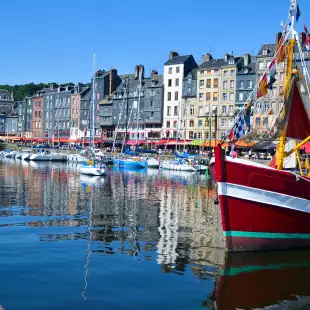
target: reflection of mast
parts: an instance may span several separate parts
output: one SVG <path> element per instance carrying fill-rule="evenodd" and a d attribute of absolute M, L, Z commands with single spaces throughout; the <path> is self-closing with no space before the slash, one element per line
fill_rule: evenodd
<path fill-rule="evenodd" d="M 88 285 L 87 280 L 88 272 L 88 268 L 92 251 L 91 247 L 92 237 L 92 230 L 91 232 L 92 225 L 93 205 L 93 187 L 91 190 L 91 194 L 88 211 L 89 211 L 88 216 L 88 225 L 87 229 L 88 233 L 88 243 L 86 261 L 84 267 L 85 272 L 84 277 L 84 288 L 82 292 L 82 296 L 85 301 L 87 299 L 86 294 L 87 287 Z M 86 189 L 87 191 L 87 186 Z"/>

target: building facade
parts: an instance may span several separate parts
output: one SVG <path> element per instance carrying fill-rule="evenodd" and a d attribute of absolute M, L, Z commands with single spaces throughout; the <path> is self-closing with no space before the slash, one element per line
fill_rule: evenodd
<path fill-rule="evenodd" d="M 39 138 L 43 138 L 44 136 L 43 126 L 44 120 L 44 114 L 43 116 L 44 110 L 44 95 L 42 92 L 38 92 L 35 96 L 32 97 L 32 137 Z"/>
<path fill-rule="evenodd" d="M 185 120 L 184 109 L 182 106 L 183 82 L 184 77 L 188 75 L 189 72 L 198 67 L 196 62 L 192 55 L 179 56 L 177 52 L 170 52 L 168 61 L 164 64 L 164 98 L 163 121 L 163 128 L 162 137 L 176 139 L 185 137 Z"/>

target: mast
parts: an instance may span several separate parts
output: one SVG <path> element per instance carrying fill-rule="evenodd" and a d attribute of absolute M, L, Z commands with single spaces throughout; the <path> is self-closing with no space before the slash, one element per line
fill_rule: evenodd
<path fill-rule="evenodd" d="M 139 69 L 139 80 L 138 93 L 139 91 L 138 98 L 137 114 L 136 131 L 136 145 L 135 149 L 136 149 L 138 142 L 138 138 L 139 132 L 138 128 L 139 124 L 139 114 L 140 104 L 141 96 L 142 80 L 142 66 L 140 66 Z"/>
<path fill-rule="evenodd" d="M 91 115 L 90 134 L 90 147 L 92 151 L 94 148 L 94 134 L 95 112 L 95 85 L 96 67 L 96 55 L 97 54 L 93 53 L 93 77 L 92 94 L 92 98 Z"/>
<path fill-rule="evenodd" d="M 287 70 L 285 84 L 284 100 L 287 100 L 289 95 L 289 91 L 292 71 L 295 41 L 296 30 L 295 32 L 294 27 L 295 17 L 297 6 L 297 0 L 291 0 L 290 16 L 290 37 L 288 47 Z M 278 149 L 277 164 L 277 169 L 282 171 L 284 162 L 285 145 L 286 135 L 286 125 L 284 125 L 281 132 Z M 287 112 L 284 105 L 282 116 L 284 117 Z"/>

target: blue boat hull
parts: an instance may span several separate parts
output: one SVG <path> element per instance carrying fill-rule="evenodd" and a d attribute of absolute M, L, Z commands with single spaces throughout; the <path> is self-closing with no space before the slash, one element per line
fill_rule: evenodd
<path fill-rule="evenodd" d="M 139 169 L 140 169 L 145 167 L 141 164 L 143 163 L 121 159 L 113 159 L 113 164 L 119 166 L 126 168 Z"/>

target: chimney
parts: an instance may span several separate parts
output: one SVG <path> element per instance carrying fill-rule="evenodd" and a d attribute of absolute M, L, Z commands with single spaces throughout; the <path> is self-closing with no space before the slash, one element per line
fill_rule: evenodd
<path fill-rule="evenodd" d="M 306 33 L 305 32 L 301 32 L 299 35 L 299 40 L 301 44 L 301 45 L 305 45 L 306 41 Z"/>
<path fill-rule="evenodd" d="M 244 66 L 248 66 L 251 62 L 251 55 L 249 53 L 245 53 L 247 54 L 244 54 Z"/>
<path fill-rule="evenodd" d="M 151 76 L 159 75 L 158 74 L 158 73 L 154 68 L 151 72 Z"/>
<path fill-rule="evenodd" d="M 169 59 L 171 59 L 177 56 L 178 56 L 180 55 L 176 52 L 172 51 L 170 51 L 169 55 Z"/>
<path fill-rule="evenodd" d="M 139 65 L 136 65 L 135 68 L 135 79 L 138 79 L 139 77 Z"/>
<path fill-rule="evenodd" d="M 54 86 L 53 84 L 54 83 L 50 84 L 50 90 L 53 90 Z"/>
<path fill-rule="evenodd" d="M 144 78 L 144 65 L 140 65 L 139 68 L 139 79 L 140 77 L 140 73 L 141 75 L 141 80 L 145 79 Z"/>
<path fill-rule="evenodd" d="M 226 63 L 227 61 L 228 63 L 228 61 L 230 58 L 230 54 L 228 53 L 226 53 L 224 58 Z"/>
<path fill-rule="evenodd" d="M 213 58 L 211 54 L 209 53 L 208 53 L 202 56 L 202 63 L 211 61 Z"/>
<path fill-rule="evenodd" d="M 277 47 L 282 37 L 282 32 L 277 32 L 276 35 L 276 45 Z"/>

